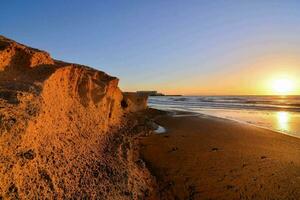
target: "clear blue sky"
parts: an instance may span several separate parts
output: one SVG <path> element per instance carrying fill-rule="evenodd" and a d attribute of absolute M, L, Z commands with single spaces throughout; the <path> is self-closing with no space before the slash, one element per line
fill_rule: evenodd
<path fill-rule="evenodd" d="M 300 50 L 300 1 L 244 0 L 205 1 L 197 0 L 161 0 L 157 1 L 129 0 L 111 1 L 91 0 L 12 0 L 1 2 L 0 23 L 0 34 L 31 46 L 45 50 L 51 53 L 52 57 L 62 60 L 88 65 L 120 78 L 120 85 L 123 90 L 154 89 L 169 93 L 202 94 L 209 94 L 236 93 L 246 90 L 250 93 L 261 92 L 252 88 L 256 77 L 265 77 L 267 72 L 274 73 L 272 62 L 283 63 L 282 66 L 277 66 L 278 73 L 284 69 L 291 74 L 300 76 L 299 56 Z M 269 63 L 267 66 L 258 63 Z M 262 71 L 257 76 L 256 71 Z M 243 84 L 243 89 L 238 87 Z"/>

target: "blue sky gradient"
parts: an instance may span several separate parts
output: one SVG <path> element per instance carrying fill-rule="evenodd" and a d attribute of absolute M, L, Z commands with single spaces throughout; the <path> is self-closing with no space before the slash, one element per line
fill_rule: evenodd
<path fill-rule="evenodd" d="M 263 84 L 262 79 L 272 73 L 285 73 L 300 76 L 300 62 L 298 58 L 300 51 L 300 1 L 278 1 L 274 0 L 258 1 L 229 0 L 225 1 L 193 0 L 185 1 L 173 0 L 157 1 L 123 0 L 117 1 L 81 0 L 54 0 L 48 1 L 30 0 L 1 1 L 0 24 L 0 34 L 31 46 L 45 50 L 51 53 L 52 57 L 63 60 L 88 65 L 120 78 L 120 82 L 122 90 L 140 90 L 153 89 L 168 93 L 199 94 L 242 94 L 243 92 L 251 94 L 264 92 L 263 87 L 259 88 L 256 84 Z M 281 62 L 281 67 L 275 64 Z M 266 65 L 261 63 L 270 63 Z"/>

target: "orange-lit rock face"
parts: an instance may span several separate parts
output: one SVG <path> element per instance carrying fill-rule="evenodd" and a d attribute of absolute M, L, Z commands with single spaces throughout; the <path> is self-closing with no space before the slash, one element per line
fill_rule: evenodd
<path fill-rule="evenodd" d="M 137 111 L 144 110 L 148 107 L 147 106 L 148 95 L 131 92 L 126 92 L 124 93 L 123 94 L 123 100 L 121 103 L 121 104 L 125 110 L 127 110 L 131 112 L 135 112 Z"/>
<path fill-rule="evenodd" d="M 23 70 L 27 68 L 32 68 L 40 65 L 53 64 L 54 64 L 54 62 L 51 58 L 49 54 L 46 52 L 31 48 L 29 48 L 25 46 L 12 41 L 3 37 L 0 37 L 0 71 L 9 70 Z"/>
<path fill-rule="evenodd" d="M 121 145 L 110 142 L 111 130 L 125 125 L 124 113 L 143 109 L 144 106 L 133 107 L 130 100 L 131 109 L 124 109 L 121 105 L 124 96 L 118 87 L 118 79 L 96 70 L 81 65 L 71 64 L 53 60 L 48 53 L 19 44 L 0 36 L 0 171 L 0 197 L 28 199 L 41 198 L 54 198 L 91 197 L 101 196 L 113 199 L 129 197 L 127 193 L 130 189 L 134 198 L 141 192 L 140 188 L 146 187 L 145 174 L 126 159 L 121 156 L 118 148 L 112 145 Z"/>

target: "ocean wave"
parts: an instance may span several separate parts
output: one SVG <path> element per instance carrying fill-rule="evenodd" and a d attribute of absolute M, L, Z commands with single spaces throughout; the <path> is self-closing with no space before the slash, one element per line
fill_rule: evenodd
<path fill-rule="evenodd" d="M 272 110 L 286 110 L 291 111 L 300 112 L 300 97 L 298 96 L 287 97 L 263 96 L 250 96 L 252 97 L 244 96 L 237 96 L 231 97 L 233 96 L 228 97 L 224 96 L 211 96 L 213 97 L 206 96 L 190 97 L 184 96 L 186 97 L 150 97 L 148 102 L 150 106 L 164 106 L 186 108 L 196 109 L 199 108 L 224 109 L 241 109 Z"/>

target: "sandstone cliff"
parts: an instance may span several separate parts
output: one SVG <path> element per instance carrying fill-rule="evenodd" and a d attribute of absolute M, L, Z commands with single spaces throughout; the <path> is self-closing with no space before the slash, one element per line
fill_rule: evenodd
<path fill-rule="evenodd" d="M 123 199 L 133 199 L 150 197 L 153 183 L 150 175 L 143 165 L 137 164 L 132 147 L 131 138 L 137 124 L 136 120 L 130 117 L 130 113 L 146 109 L 146 97 L 138 97 L 123 95 L 118 86 L 118 79 L 107 74 L 82 65 L 72 64 L 52 59 L 48 53 L 22 45 L 4 37 L 0 36 L 0 173 L 0 198 L 20 199 L 47 198 L 51 199 L 72 198 Z M 131 99 L 139 99 L 138 104 Z"/>

